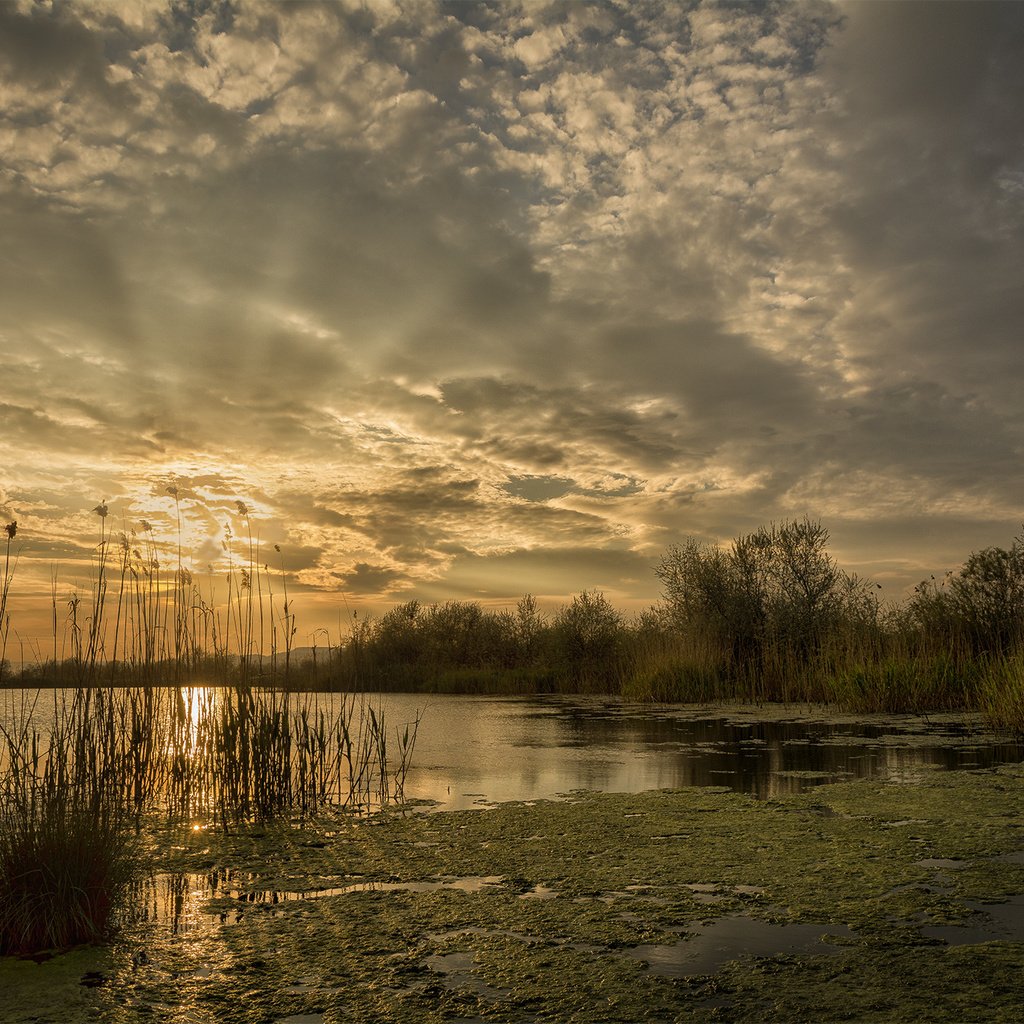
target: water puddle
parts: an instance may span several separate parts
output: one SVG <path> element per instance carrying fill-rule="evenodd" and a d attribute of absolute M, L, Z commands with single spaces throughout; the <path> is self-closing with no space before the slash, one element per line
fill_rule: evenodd
<path fill-rule="evenodd" d="M 168 929 L 174 934 L 220 925 L 235 925 L 241 922 L 247 909 L 256 906 L 263 908 L 291 905 L 318 899 L 364 892 L 428 892 L 445 889 L 474 893 L 497 887 L 504 881 L 503 876 L 478 876 L 450 877 L 414 882 L 363 881 L 312 890 L 296 891 L 256 888 L 256 877 L 227 870 L 199 874 L 181 873 L 153 875 L 140 884 L 134 903 L 136 910 L 131 919 L 135 922 L 154 924 Z M 531 890 L 529 895 L 542 898 L 547 894 Z"/>
<path fill-rule="evenodd" d="M 440 983 L 449 990 L 463 989 L 492 1000 L 501 1001 L 509 998 L 511 990 L 488 985 L 476 973 L 477 964 L 474 953 L 470 948 L 428 955 L 422 962 L 424 967 L 439 977 Z M 564 945 L 574 949 L 598 950 L 596 946 L 573 943 L 563 939 L 548 939 L 509 930 L 468 926 L 463 928 L 442 932 L 428 932 L 422 938 L 435 943 L 444 943 L 468 937 L 506 937 L 529 946 Z M 412 985 L 412 990 L 423 985 L 419 983 Z"/>
<path fill-rule="evenodd" d="M 846 926 L 806 924 L 774 924 L 739 914 L 679 928 L 680 942 L 674 945 L 643 944 L 623 951 L 624 955 L 646 962 L 649 973 L 670 979 L 714 974 L 727 963 L 747 956 L 770 957 L 785 954 L 829 955 L 841 952 L 842 946 L 829 940 L 852 937 L 853 933 Z M 476 963 L 472 950 L 463 949 L 429 956 L 422 962 L 431 971 L 442 976 L 445 987 L 469 989 L 480 995 L 496 999 L 505 998 L 506 993 L 485 984 L 474 974 Z M 567 945 L 571 948 L 599 952 L 601 947 L 562 940 L 548 940 L 508 931 L 499 932 L 470 927 L 450 932 L 426 934 L 425 938 L 432 941 L 445 941 L 459 937 L 503 935 L 530 944 Z"/>
<path fill-rule="evenodd" d="M 973 913 L 962 924 L 925 926 L 920 928 L 922 936 L 940 940 L 952 946 L 976 944 L 993 941 L 1024 942 L 1024 895 L 1018 895 L 1004 902 L 991 904 L 969 902 L 967 906 Z"/>
<path fill-rule="evenodd" d="M 829 944 L 829 936 L 848 937 L 853 934 L 847 926 L 804 924 L 774 924 L 742 915 L 732 915 L 700 924 L 689 925 L 681 934 L 681 941 L 674 945 L 641 944 L 625 952 L 629 955 L 647 963 L 649 973 L 668 978 L 680 978 L 714 974 L 728 962 L 744 957 L 769 957 L 784 954 L 808 954 L 827 955 L 841 952 L 841 946 Z"/>
<path fill-rule="evenodd" d="M 449 953 L 431 955 L 425 959 L 424 964 L 430 971 L 441 976 L 441 982 L 446 988 L 468 990 L 479 996 L 496 1001 L 508 999 L 511 990 L 496 988 L 487 984 L 474 974 L 476 964 L 474 956 L 471 952 L 456 951 Z"/>
<path fill-rule="evenodd" d="M 555 899 L 558 895 L 559 891 L 539 883 L 520 894 L 520 898 L 526 900 L 542 900 Z"/>

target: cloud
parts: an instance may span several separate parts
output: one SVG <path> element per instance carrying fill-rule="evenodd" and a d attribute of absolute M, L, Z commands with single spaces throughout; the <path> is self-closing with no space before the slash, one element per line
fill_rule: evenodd
<path fill-rule="evenodd" d="M 397 585 L 402 579 L 402 574 L 394 569 L 380 565 L 374 565 L 364 562 L 356 562 L 349 571 L 336 574 L 346 592 L 358 597 L 387 595 L 398 589 Z"/>
<path fill-rule="evenodd" d="M 24 514 L 42 579 L 46 553 L 87 549 L 88 510 L 105 494 L 129 521 L 148 516 L 164 545 L 177 526 L 164 486 L 178 479 L 191 559 L 215 561 L 236 499 L 251 503 L 263 543 L 293 550 L 303 587 L 328 591 L 342 581 L 377 599 L 392 592 L 494 594 L 531 588 L 564 595 L 593 584 L 637 602 L 657 589 L 637 567 L 681 535 L 726 539 L 772 518 L 807 514 L 832 517 L 858 565 L 870 566 L 870 523 L 909 545 L 905 563 L 884 562 L 893 581 L 941 550 L 934 533 L 897 531 L 897 517 L 929 515 L 967 545 L 1019 517 L 1021 321 L 1022 204 L 1020 9 L 1014 5 L 396 4 L 119 5 L 80 3 L 0 9 L 1 320 L 4 493 Z"/>
<path fill-rule="evenodd" d="M 566 478 L 547 476 L 536 476 L 529 475 L 512 477 L 502 486 L 509 494 L 530 501 L 544 501 L 550 498 L 562 497 L 573 489 L 574 481 Z"/>
<path fill-rule="evenodd" d="M 606 596 L 621 603 L 643 604 L 656 588 L 652 560 L 627 550 L 604 547 L 598 550 L 588 546 L 569 548 L 518 550 L 502 554 L 480 555 L 466 553 L 456 558 L 446 574 L 442 585 L 422 585 L 415 591 L 427 600 L 442 600 L 446 597 L 511 604 L 527 593 L 542 598 L 550 605 L 564 602 L 583 589 L 596 589 L 606 592 Z"/>

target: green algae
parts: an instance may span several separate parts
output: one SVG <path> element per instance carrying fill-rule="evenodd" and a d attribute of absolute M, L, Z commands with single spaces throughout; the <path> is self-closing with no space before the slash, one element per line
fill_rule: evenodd
<path fill-rule="evenodd" d="M 239 901 L 242 922 L 232 928 L 207 924 L 176 936 L 156 923 L 130 922 L 110 949 L 75 951 L 42 964 L 0 961 L 0 986 L 6 1023 L 35 1021 L 194 1024 L 275 1024 L 290 1017 L 352 1022 L 529 1021 L 601 1022 L 654 1020 L 733 1021 L 1019 1021 L 1024 998 L 1019 972 L 1024 946 L 1003 940 L 950 947 L 922 936 L 920 925 L 967 922 L 976 906 L 1024 892 L 1024 865 L 1010 857 L 1024 846 L 1024 769 L 1013 767 L 988 771 L 924 772 L 909 784 L 863 781 L 838 783 L 763 803 L 728 791 L 695 789 L 627 795 L 576 793 L 564 801 L 500 805 L 488 811 L 389 814 L 369 822 L 343 818 L 230 835 L 153 830 L 153 865 L 159 871 L 231 871 L 231 885 L 245 892 L 314 892 L 366 882 L 409 883 L 473 876 L 499 876 L 502 882 L 476 890 L 355 891 L 275 904 Z M 627 952 L 638 946 L 684 944 L 700 923 L 736 913 L 767 921 L 817 924 L 823 933 L 853 929 L 824 954 L 741 958 L 709 977 L 669 978 L 653 973 Z M 105 979 L 97 988 L 78 984 L 88 970 Z"/>

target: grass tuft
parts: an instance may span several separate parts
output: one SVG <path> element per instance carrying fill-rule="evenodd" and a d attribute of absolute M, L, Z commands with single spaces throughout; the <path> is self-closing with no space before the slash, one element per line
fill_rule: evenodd
<path fill-rule="evenodd" d="M 0 826 L 0 955 L 24 955 L 102 941 L 114 930 L 119 912 L 137 871 L 138 857 L 135 834 L 105 808 L 77 807 L 56 798 L 34 804 L 25 815 L 7 808 Z"/>

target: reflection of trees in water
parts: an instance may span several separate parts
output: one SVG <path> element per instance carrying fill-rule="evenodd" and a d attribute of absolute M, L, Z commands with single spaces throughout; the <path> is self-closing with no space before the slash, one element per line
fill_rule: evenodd
<path fill-rule="evenodd" d="M 172 872 L 152 875 L 140 880 L 130 902 L 132 908 L 131 921 L 137 923 L 159 924 L 174 934 L 184 933 L 215 924 L 233 924 L 240 920 L 243 904 L 250 902 L 278 902 L 292 894 L 253 892 L 248 894 L 242 886 L 254 876 L 229 870 L 215 868 L 205 873 Z M 234 900 L 240 904 L 238 908 L 204 910 L 208 902 L 214 899 Z"/>
<path fill-rule="evenodd" d="M 965 729 L 944 725 L 933 730 L 900 728 L 897 724 L 753 721 L 739 722 L 727 718 L 695 720 L 655 714 L 626 715 L 587 708 L 567 709 L 558 720 L 560 745 L 575 748 L 616 748 L 654 754 L 665 761 L 675 786 L 722 786 L 763 797 L 793 793 L 824 782 L 867 777 L 925 767 L 955 768 L 987 766 L 1024 761 L 1024 743 L 971 741 Z"/>

